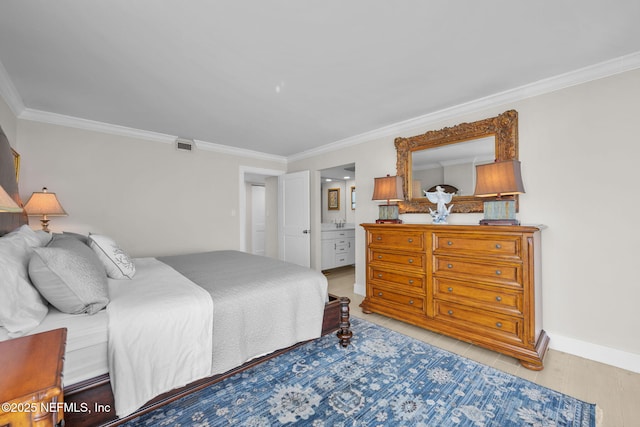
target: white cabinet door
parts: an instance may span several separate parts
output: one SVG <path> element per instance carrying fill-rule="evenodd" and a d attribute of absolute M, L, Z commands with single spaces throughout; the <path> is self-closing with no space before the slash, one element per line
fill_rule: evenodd
<path fill-rule="evenodd" d="M 321 267 L 322 270 L 330 269 L 335 267 L 335 246 L 334 239 L 322 239 L 321 258 L 322 256 Z"/>
<path fill-rule="evenodd" d="M 346 264 L 346 265 L 350 265 L 355 264 L 355 237 L 351 237 L 347 239 L 348 245 Z"/>

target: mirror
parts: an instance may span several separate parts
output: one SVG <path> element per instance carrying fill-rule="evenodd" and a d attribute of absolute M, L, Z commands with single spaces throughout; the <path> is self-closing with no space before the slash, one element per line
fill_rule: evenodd
<path fill-rule="evenodd" d="M 468 213 L 483 212 L 483 202 L 489 199 L 473 196 L 475 185 L 475 165 L 486 163 L 496 160 L 505 160 L 518 159 L 518 144 L 517 111 L 509 110 L 495 117 L 470 123 L 465 123 L 435 131 L 430 131 L 424 134 L 406 138 L 399 137 L 394 140 L 397 153 L 397 175 L 403 177 L 403 187 L 405 194 L 405 201 L 399 203 L 399 213 L 428 213 L 430 208 L 435 209 L 435 205 L 429 202 L 424 195 L 424 190 L 431 191 L 431 187 L 438 185 L 445 187 L 445 191 L 456 193 L 452 201 L 452 213 Z"/>

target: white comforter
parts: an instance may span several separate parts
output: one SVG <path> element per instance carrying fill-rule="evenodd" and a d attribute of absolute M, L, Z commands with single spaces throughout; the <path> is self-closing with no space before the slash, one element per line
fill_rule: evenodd
<path fill-rule="evenodd" d="M 317 338 L 321 335 L 325 304 L 328 298 L 327 279 L 322 273 L 293 264 L 262 256 L 258 256 L 238 251 L 217 251 L 158 258 L 209 292 L 214 303 L 214 317 L 212 374 L 223 373 L 254 358 L 305 340 Z"/>
<path fill-rule="evenodd" d="M 319 272 L 273 259 L 234 251 L 218 251 L 169 257 L 136 259 L 136 274 L 132 280 L 110 280 L 109 287 L 111 301 L 107 307 L 109 322 L 109 368 L 117 416 L 129 415 L 157 395 L 204 377 L 225 372 L 257 357 L 321 335 L 324 307 L 328 297 L 326 277 Z"/>
<path fill-rule="evenodd" d="M 153 258 L 136 259 L 137 272 L 134 280 L 109 280 L 110 303 L 107 307 L 109 322 L 109 352 L 108 356 L 111 386 L 113 390 L 117 415 L 121 417 L 132 413 L 149 400 L 163 393 L 209 375 L 211 371 L 213 304 L 209 293 L 178 273 L 167 265 Z"/>

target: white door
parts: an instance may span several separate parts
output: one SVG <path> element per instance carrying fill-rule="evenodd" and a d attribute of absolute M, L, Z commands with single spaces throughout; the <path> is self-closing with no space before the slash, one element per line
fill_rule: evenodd
<path fill-rule="evenodd" d="M 310 202 L 309 171 L 303 171 L 279 176 L 279 189 L 278 193 L 279 201 L 279 259 L 307 267 L 310 267 Z"/>
<path fill-rule="evenodd" d="M 258 255 L 265 255 L 265 186 L 251 185 L 251 206 L 252 214 L 251 218 L 252 238 L 252 253 Z"/>

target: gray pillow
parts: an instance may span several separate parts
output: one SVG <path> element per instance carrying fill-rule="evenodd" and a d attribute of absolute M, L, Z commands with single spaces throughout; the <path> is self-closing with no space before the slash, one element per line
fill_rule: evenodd
<path fill-rule="evenodd" d="M 94 314 L 106 306 L 109 301 L 107 289 L 107 277 L 103 266 L 93 251 L 85 244 L 76 238 L 57 235 L 52 240 L 47 247 L 35 248 L 29 264 L 29 274 L 32 282 L 44 298 L 59 310 L 66 313 L 75 314 L 85 313 Z"/>

